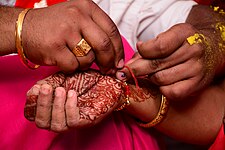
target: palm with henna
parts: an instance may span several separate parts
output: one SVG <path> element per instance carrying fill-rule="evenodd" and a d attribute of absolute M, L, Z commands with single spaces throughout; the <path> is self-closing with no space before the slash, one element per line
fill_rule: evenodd
<path fill-rule="evenodd" d="M 27 100 L 25 108 L 25 116 L 28 120 L 35 121 L 36 125 L 41 128 L 51 129 L 53 131 L 59 132 L 63 131 L 68 130 L 69 127 L 73 128 L 77 128 L 89 126 L 93 125 L 99 122 L 113 111 L 117 105 L 122 93 L 122 84 L 117 80 L 109 76 L 103 76 L 98 71 L 90 70 L 86 72 L 78 72 L 73 75 L 66 75 L 60 72 L 54 74 L 47 78 L 40 81 L 29 90 L 27 94 Z"/>

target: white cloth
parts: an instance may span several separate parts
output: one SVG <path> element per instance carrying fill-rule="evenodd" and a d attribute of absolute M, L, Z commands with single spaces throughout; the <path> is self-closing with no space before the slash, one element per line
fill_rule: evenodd
<path fill-rule="evenodd" d="M 176 24 L 185 22 L 186 19 L 193 5 L 197 3 L 192 0 L 92 0 L 96 3 L 109 15 L 118 27 L 121 33 L 128 41 L 131 46 L 136 50 L 136 42 L 140 40 L 145 41 L 155 37 L 160 33 L 167 30 L 172 26 Z"/>
<path fill-rule="evenodd" d="M 17 0 L 0 0 L 0 5 L 5 6 L 14 6 L 14 5 L 16 1 Z"/>

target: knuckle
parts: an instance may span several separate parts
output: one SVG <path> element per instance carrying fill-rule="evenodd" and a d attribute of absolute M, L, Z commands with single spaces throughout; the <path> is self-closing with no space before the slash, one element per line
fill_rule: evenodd
<path fill-rule="evenodd" d="M 109 51 L 109 50 L 111 46 L 111 42 L 109 38 L 105 37 L 106 38 L 102 38 L 99 42 L 99 47 L 101 51 Z"/>
<path fill-rule="evenodd" d="M 164 85 L 165 84 L 165 80 L 166 74 L 162 71 L 156 73 L 152 76 L 156 82 L 160 85 Z"/>
<path fill-rule="evenodd" d="M 85 61 L 89 64 L 91 64 L 95 59 L 95 55 L 94 54 L 92 55 L 91 53 L 91 55 L 87 57 L 87 61 Z"/>
<path fill-rule="evenodd" d="M 70 16 L 73 18 L 74 16 L 75 14 L 76 17 L 80 15 L 81 14 L 81 10 L 75 5 L 71 5 L 73 6 L 67 8 L 66 11 L 67 15 Z M 86 1 L 83 1 L 83 3 L 86 3 Z M 73 17 L 72 17 L 72 16 L 73 16 Z"/>
<path fill-rule="evenodd" d="M 109 33 L 109 37 L 114 37 L 119 35 L 119 32 L 115 24 L 112 22 L 113 23 L 109 23 L 110 29 Z"/>
<path fill-rule="evenodd" d="M 154 59 L 150 61 L 149 62 L 148 64 L 149 70 L 155 70 L 159 69 L 159 68 L 161 65 L 161 61 L 158 59 Z"/>
<path fill-rule="evenodd" d="M 182 93 L 181 89 L 174 87 L 167 87 L 167 89 L 164 89 L 166 97 L 169 99 L 178 100 L 182 99 Z"/>
<path fill-rule="evenodd" d="M 165 56 L 166 55 L 168 50 L 169 50 L 170 45 L 169 44 L 171 43 L 165 42 L 165 41 L 162 34 L 161 34 L 157 36 L 156 41 L 157 49 L 161 56 Z"/>
<path fill-rule="evenodd" d="M 53 107 L 53 108 L 61 113 L 62 111 L 63 113 L 62 104 L 61 103 L 57 103 L 55 104 L 54 102 Z"/>

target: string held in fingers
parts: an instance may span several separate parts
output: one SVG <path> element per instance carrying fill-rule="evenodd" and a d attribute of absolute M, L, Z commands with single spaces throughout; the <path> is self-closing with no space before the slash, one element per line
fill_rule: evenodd
<path fill-rule="evenodd" d="M 114 111 L 118 111 L 122 110 L 128 106 L 129 104 L 130 106 L 130 102 L 129 98 L 130 94 L 130 90 L 128 85 L 125 81 L 124 84 L 125 88 L 124 86 L 125 90 L 124 92 L 125 96 L 125 101 L 121 104 L 123 105 L 121 105 L 114 110 Z"/>

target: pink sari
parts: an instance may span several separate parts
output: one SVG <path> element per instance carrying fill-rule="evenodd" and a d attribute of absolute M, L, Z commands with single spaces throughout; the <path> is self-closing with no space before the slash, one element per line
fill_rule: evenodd
<path fill-rule="evenodd" d="M 32 70 L 28 69 L 22 65 L 17 55 L 13 56 L 8 56 L 0 57 L 1 70 L 0 79 L 0 92 L 1 90 L 0 98 L 1 102 L 0 109 L 0 116 L 1 120 L 0 127 L 0 149 L 9 150 L 17 149 L 30 150 L 45 150 L 49 149 L 60 150 L 76 149 L 81 150 L 99 150 L 103 149 L 112 150 L 133 150 L 131 149 L 140 150 L 159 150 L 158 143 L 149 130 L 148 131 L 140 127 L 130 118 L 120 112 L 115 112 L 108 118 L 104 120 L 99 124 L 94 127 L 81 130 L 74 130 L 64 133 L 57 134 L 50 131 L 37 128 L 35 124 L 26 120 L 23 113 L 26 99 L 26 92 L 38 81 L 56 72 L 58 69 L 54 67 L 41 67 L 36 70 Z M 127 42 L 123 40 L 126 51 L 126 60 L 131 58 L 133 51 L 127 43 Z"/>

